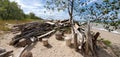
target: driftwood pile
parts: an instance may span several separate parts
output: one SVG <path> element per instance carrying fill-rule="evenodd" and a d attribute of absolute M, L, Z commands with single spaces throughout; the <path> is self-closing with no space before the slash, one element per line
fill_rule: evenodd
<path fill-rule="evenodd" d="M 90 28 L 90 23 L 88 22 L 86 29 L 81 26 L 78 26 L 76 23 L 72 26 L 71 25 L 69 21 L 70 20 L 65 20 L 63 21 L 49 22 L 50 21 L 41 23 L 37 22 L 25 23 L 26 24 L 15 25 L 14 28 L 15 28 L 14 31 L 20 31 L 20 34 L 15 36 L 11 41 L 10 44 L 11 45 L 18 47 L 23 47 L 31 45 L 31 43 L 33 43 L 39 40 L 42 40 L 45 46 L 49 44 L 50 43 L 48 43 L 46 38 L 49 38 L 52 34 L 58 30 L 63 29 L 64 27 L 74 27 L 72 28 L 74 33 L 73 35 L 74 37 L 73 36 L 74 42 L 74 47 L 76 51 L 81 51 L 83 53 L 84 57 L 99 57 L 97 56 L 98 42 L 100 43 L 101 41 L 99 42 L 97 39 L 100 34 L 99 32 L 95 33 L 97 34 L 91 33 Z M 64 38 L 62 38 L 63 34 L 60 31 L 58 32 L 57 32 L 55 36 L 57 36 L 56 39 L 60 40 Z M 72 45 L 71 44 L 72 39 L 68 38 L 64 39 L 66 40 L 68 46 Z M 102 44 L 98 45 L 100 46 Z M 24 47 L 24 49 L 23 52 L 25 49 Z M 23 53 L 22 51 L 21 54 Z"/>
<path fill-rule="evenodd" d="M 91 30 L 90 23 L 88 22 L 86 29 L 83 29 L 80 25 L 79 27 L 76 23 L 74 26 L 74 32 L 75 30 L 74 39 L 74 47 L 76 51 L 80 51 L 83 55 L 85 57 L 101 57 L 100 53 L 101 54 L 99 51 L 103 49 L 106 50 L 108 51 L 103 51 L 106 52 L 110 51 L 108 52 L 111 53 L 111 56 L 116 57 L 116 56 L 110 47 L 106 48 L 105 47 L 106 45 L 102 42 L 104 41 L 98 40 L 98 38 L 100 34 L 99 32 L 93 33 Z"/>
<path fill-rule="evenodd" d="M 16 37 L 12 38 L 12 42 L 11 40 L 10 45 L 20 46 L 24 46 L 28 44 L 31 44 L 32 41 L 38 40 L 38 38 L 37 37 L 42 35 L 54 29 L 55 25 L 53 24 L 45 23 L 33 22 L 31 23 L 27 23 L 14 26 L 16 28 L 15 31 L 20 31 L 20 34 L 15 36 Z"/>
<path fill-rule="evenodd" d="M 70 25 L 68 21 L 69 20 L 65 20 L 63 21 L 51 22 L 49 21 L 41 23 L 39 22 L 34 22 L 28 23 L 17 25 L 14 26 L 14 31 L 20 31 L 20 34 L 15 36 L 16 37 L 12 38 L 11 42 L 10 40 L 10 45 L 12 45 L 16 47 L 26 47 L 24 46 L 29 45 L 33 42 L 38 41 L 36 40 L 41 40 L 42 38 L 47 37 L 47 38 L 54 32 L 59 28 L 71 26 Z"/>
<path fill-rule="evenodd" d="M 95 33 L 97 34 L 91 33 L 90 29 L 90 25 L 88 22 L 86 29 L 81 28 L 81 27 L 76 24 L 75 23 L 74 30 L 75 31 L 74 38 L 74 46 L 76 51 L 79 51 L 80 50 L 83 54 L 85 57 L 98 57 L 96 53 L 97 45 L 97 39 L 100 34 L 99 32 Z"/>

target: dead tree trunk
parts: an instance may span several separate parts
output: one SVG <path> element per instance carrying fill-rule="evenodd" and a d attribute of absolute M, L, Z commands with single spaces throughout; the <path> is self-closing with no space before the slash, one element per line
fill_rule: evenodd
<path fill-rule="evenodd" d="M 88 25 L 87 29 L 88 27 L 86 35 L 88 37 L 86 37 L 85 50 L 85 55 L 92 56 L 92 57 L 96 57 L 95 48 L 94 47 L 93 40 L 94 36 L 91 34 L 90 29 L 90 23 L 89 21 L 87 27 Z"/>

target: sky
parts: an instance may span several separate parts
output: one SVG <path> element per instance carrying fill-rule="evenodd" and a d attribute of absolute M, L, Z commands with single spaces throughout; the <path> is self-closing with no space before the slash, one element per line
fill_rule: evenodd
<path fill-rule="evenodd" d="M 21 9 L 23 9 L 24 13 L 29 14 L 31 12 L 35 13 L 35 15 L 40 17 L 44 19 L 69 19 L 69 15 L 68 15 L 67 11 L 59 11 L 59 12 L 55 10 L 54 12 L 49 10 L 46 10 L 46 7 L 45 9 L 44 6 L 46 2 L 46 0 L 11 0 L 9 1 L 13 1 L 17 2 Z M 88 3 L 91 4 L 92 2 L 96 2 L 97 1 L 98 2 L 102 0 L 90 0 L 92 1 Z M 85 0 L 81 0 L 83 1 Z M 113 0 L 111 0 L 111 1 L 112 1 Z M 45 12 L 46 11 L 46 14 Z M 119 13 L 119 15 L 120 15 L 120 14 Z"/>
<path fill-rule="evenodd" d="M 21 9 L 23 9 L 24 13 L 29 14 L 31 12 L 35 13 L 35 15 L 45 19 L 68 19 L 69 18 L 68 13 L 64 11 L 58 11 L 60 12 L 56 11 L 53 11 L 55 12 L 51 11 L 45 9 L 47 8 L 44 8 L 45 2 L 46 4 L 45 0 L 11 0 L 9 1 L 13 1 L 17 2 Z M 47 11 L 46 12 L 46 13 L 43 12 Z"/>

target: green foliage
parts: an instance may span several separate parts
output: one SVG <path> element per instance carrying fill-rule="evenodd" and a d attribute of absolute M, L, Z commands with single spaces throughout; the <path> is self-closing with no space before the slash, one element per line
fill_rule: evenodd
<path fill-rule="evenodd" d="M 120 20 L 118 21 L 117 21 L 120 26 Z"/>
<path fill-rule="evenodd" d="M 28 19 L 43 19 L 36 16 L 35 15 L 35 14 L 31 12 L 32 13 L 27 14 L 25 17 Z"/>
<path fill-rule="evenodd" d="M 0 30 L 3 31 L 10 31 L 10 28 L 6 27 L 5 24 L 6 23 L 0 22 Z"/>
<path fill-rule="evenodd" d="M 111 42 L 108 40 L 103 40 L 103 43 L 108 46 L 111 46 Z"/>
<path fill-rule="evenodd" d="M 0 30 L 5 31 L 10 31 L 11 29 L 7 27 L 2 26 L 1 25 Z"/>
<path fill-rule="evenodd" d="M 71 28 L 70 27 L 66 27 L 65 26 L 64 31 L 66 34 L 70 34 L 71 32 Z"/>
<path fill-rule="evenodd" d="M 87 4 L 89 5 L 85 5 L 85 7 L 81 7 L 81 8 L 80 12 L 80 16 L 84 16 L 81 18 L 91 19 L 98 23 L 102 23 L 102 22 L 106 25 L 110 26 L 114 26 L 116 29 L 119 24 L 119 22 L 118 21 L 114 21 L 120 19 L 118 17 L 118 13 L 120 9 L 120 5 L 119 7 L 120 3 L 120 1 L 118 0 L 110 0 L 112 1 L 108 0 L 102 0 L 104 1 L 99 2 L 101 3 L 97 2 L 92 3 L 92 5 Z M 81 11 L 82 10 L 84 9 L 86 11 Z M 110 27 L 106 28 L 109 29 L 110 29 Z"/>
<path fill-rule="evenodd" d="M 111 46 L 111 41 L 107 40 L 106 40 L 103 38 L 99 39 L 102 40 L 103 43 L 108 46 Z"/>
<path fill-rule="evenodd" d="M 0 19 L 4 20 L 8 20 L 13 19 L 14 20 L 15 19 L 19 20 L 24 19 L 28 19 L 27 15 L 28 17 L 28 15 L 24 14 L 23 10 L 19 8 L 21 7 L 15 2 L 11 2 L 8 0 L 0 0 Z M 29 14 L 31 20 L 32 18 L 35 19 L 39 19 L 39 17 L 36 17 L 33 12 L 31 15 L 31 13 Z"/>

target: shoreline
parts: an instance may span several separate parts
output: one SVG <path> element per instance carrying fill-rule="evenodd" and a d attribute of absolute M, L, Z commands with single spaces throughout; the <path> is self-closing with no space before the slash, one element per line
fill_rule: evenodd
<path fill-rule="evenodd" d="M 92 29 L 97 29 L 98 30 L 105 31 L 109 32 L 109 31 L 103 28 L 92 27 Z M 109 33 L 119 34 L 120 36 L 120 32 L 119 32 L 116 30 L 112 31 Z"/>
<path fill-rule="evenodd" d="M 105 40 L 109 40 L 113 43 L 111 44 L 118 45 L 120 48 L 120 34 L 117 34 L 112 32 L 101 30 L 93 28 L 92 27 L 91 31 L 96 32 L 100 32 L 100 38 L 104 38 Z"/>
<path fill-rule="evenodd" d="M 92 30 L 93 29 L 95 29 L 105 31 L 110 32 L 102 26 L 105 24 L 99 23 L 91 23 Z M 120 29 L 117 29 L 112 31 L 109 33 L 120 34 Z M 111 25 L 110 27 L 112 27 Z"/>

